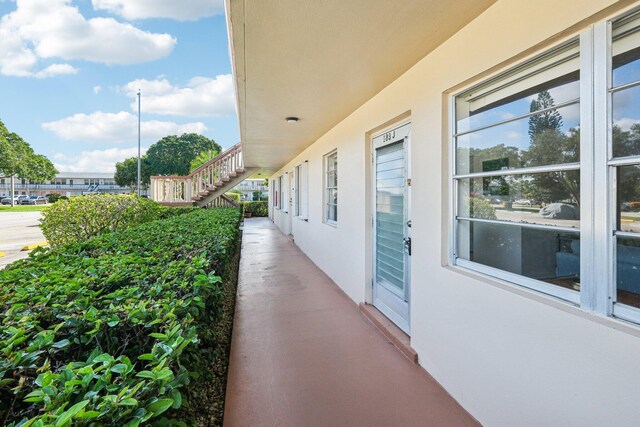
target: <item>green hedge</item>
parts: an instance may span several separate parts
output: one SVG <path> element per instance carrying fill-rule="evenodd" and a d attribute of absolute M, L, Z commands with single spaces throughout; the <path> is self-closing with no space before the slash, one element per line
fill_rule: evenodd
<path fill-rule="evenodd" d="M 240 203 L 241 195 L 240 193 L 230 192 L 226 192 L 225 195 L 233 200 L 238 203 Z"/>
<path fill-rule="evenodd" d="M 242 201 L 241 206 L 245 215 L 249 213 L 255 217 L 268 217 L 268 201 L 248 201 L 243 203 Z"/>
<path fill-rule="evenodd" d="M 198 371 L 211 364 L 211 357 L 228 350 L 215 349 L 220 336 L 214 327 L 227 308 L 222 307 L 223 300 L 229 298 L 223 284 L 230 272 L 229 263 L 237 255 L 240 214 L 237 209 L 208 209 L 166 219 L 49 250 L 38 250 L 28 259 L 16 262 L 0 272 L 0 307 L 3 317 L 0 327 L 0 423 L 10 426 L 75 425 L 110 425 L 133 426 L 150 422 L 170 423 L 165 417 L 183 417 L 194 411 L 188 400 L 195 392 L 185 393 L 185 385 L 200 375 Z"/>
<path fill-rule="evenodd" d="M 189 212 L 197 208 L 165 207 L 151 200 L 132 195 L 98 194 L 74 197 L 66 200 L 61 199 L 44 210 L 41 222 L 41 228 L 45 237 L 51 246 L 55 246 L 72 243 L 80 242 L 94 236 L 119 230 L 151 221 Z"/>

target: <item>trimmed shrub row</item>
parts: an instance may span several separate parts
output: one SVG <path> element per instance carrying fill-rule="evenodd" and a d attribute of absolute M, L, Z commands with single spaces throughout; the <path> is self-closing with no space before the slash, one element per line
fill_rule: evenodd
<path fill-rule="evenodd" d="M 117 231 L 128 227 L 135 226 L 154 220 L 167 218 L 176 215 L 190 212 L 198 208 L 164 207 L 151 200 L 132 195 L 97 194 L 67 199 L 61 199 L 44 210 L 41 225 L 43 233 L 50 245 L 55 246 L 79 242 L 104 233 Z"/>
<path fill-rule="evenodd" d="M 268 201 L 247 201 L 241 203 L 241 206 L 245 215 L 250 214 L 254 217 L 268 217 Z"/>
<path fill-rule="evenodd" d="M 30 258 L 15 263 L 0 272 L 0 307 L 3 317 L 0 327 L 0 424 L 10 426 L 89 425 L 192 424 L 186 417 L 193 415 L 194 409 L 189 400 L 194 393 L 185 392 L 185 385 L 197 379 L 216 356 L 229 350 L 219 348 L 223 339 L 215 328 L 222 315 L 229 317 L 229 291 L 223 288 L 233 274 L 232 261 L 237 258 L 240 212 L 236 209 L 207 209 L 106 234 L 81 242 L 45 250 L 37 250 Z"/>

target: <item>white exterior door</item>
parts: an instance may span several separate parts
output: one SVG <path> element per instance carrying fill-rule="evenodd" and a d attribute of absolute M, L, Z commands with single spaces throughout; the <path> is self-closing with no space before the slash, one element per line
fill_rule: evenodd
<path fill-rule="evenodd" d="M 373 137 L 373 191 L 374 211 L 373 232 L 373 305 L 377 308 L 406 333 L 410 333 L 410 282 L 410 266 L 411 244 L 409 210 L 409 165 L 410 124 L 408 123 Z"/>

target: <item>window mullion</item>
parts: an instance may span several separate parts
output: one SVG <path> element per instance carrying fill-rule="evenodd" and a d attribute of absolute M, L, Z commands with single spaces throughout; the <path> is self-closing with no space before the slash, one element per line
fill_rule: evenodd
<path fill-rule="evenodd" d="M 591 217 L 589 239 L 591 260 L 583 262 L 584 274 L 589 274 L 589 290 L 587 298 L 589 304 L 586 308 L 605 315 L 611 315 L 612 251 L 610 231 L 609 211 L 612 201 L 608 165 L 608 144 L 610 132 L 610 96 L 608 92 L 610 77 L 611 49 L 610 24 L 606 22 L 601 22 L 594 25 L 592 32 L 592 64 L 590 68 L 592 75 L 592 94 L 590 99 L 593 103 L 590 128 L 592 132 L 590 153 L 592 157 L 590 165 L 585 163 L 584 168 L 592 174 L 589 181 L 591 188 L 591 199 L 589 205 L 585 205 L 590 212 Z"/>

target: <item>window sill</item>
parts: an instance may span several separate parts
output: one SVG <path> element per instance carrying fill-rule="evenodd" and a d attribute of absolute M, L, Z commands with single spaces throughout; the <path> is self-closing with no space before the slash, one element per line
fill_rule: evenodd
<path fill-rule="evenodd" d="M 330 226 L 334 228 L 337 228 L 337 222 L 333 221 L 329 221 L 325 220 L 324 222 L 323 220 L 323 224 Z"/>

